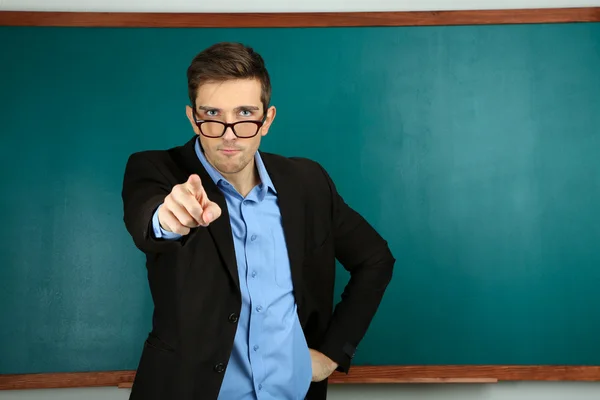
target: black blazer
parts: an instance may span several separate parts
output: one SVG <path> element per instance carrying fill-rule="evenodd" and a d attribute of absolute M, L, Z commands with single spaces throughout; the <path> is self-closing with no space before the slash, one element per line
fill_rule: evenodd
<path fill-rule="evenodd" d="M 184 145 L 167 150 L 138 152 L 130 156 L 125 171 L 122 192 L 125 225 L 136 246 L 145 253 L 149 284 L 154 304 L 153 328 L 144 344 L 130 399 L 139 400 L 212 400 L 217 398 L 234 340 L 241 300 L 233 241 L 225 199 L 197 158 L 194 137 Z M 343 201 L 327 173 L 318 163 L 302 158 L 289 158 L 261 152 L 265 166 L 277 190 L 300 320 L 309 346 L 320 351 L 339 364 L 339 371 L 348 372 L 357 345 L 363 337 L 380 303 L 383 294 L 391 278 L 395 260 L 386 243 L 372 227 Z M 151 219 L 154 212 L 175 185 L 184 182 L 194 173 L 199 175 L 208 197 L 222 208 L 222 215 L 207 228 L 198 228 L 177 241 L 153 239 Z M 333 309 L 335 258 L 350 272 L 351 276 L 340 303 Z M 327 381 L 311 384 L 307 399 L 321 400 L 326 398 Z"/>

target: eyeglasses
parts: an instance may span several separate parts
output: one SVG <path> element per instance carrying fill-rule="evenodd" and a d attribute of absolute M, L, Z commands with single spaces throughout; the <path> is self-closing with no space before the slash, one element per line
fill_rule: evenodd
<path fill-rule="evenodd" d="M 265 122 L 266 116 L 260 121 L 240 121 L 232 123 L 228 123 L 215 120 L 200 120 L 196 119 L 195 110 L 194 112 L 194 120 L 202 135 L 209 138 L 218 138 L 224 135 L 228 127 L 230 127 L 235 135 L 239 138 L 252 138 L 256 135 Z"/>

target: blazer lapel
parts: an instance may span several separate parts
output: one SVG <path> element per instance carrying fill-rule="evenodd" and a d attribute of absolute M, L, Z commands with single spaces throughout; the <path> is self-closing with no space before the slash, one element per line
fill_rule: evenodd
<path fill-rule="evenodd" d="M 270 154 L 261 152 L 261 157 L 276 189 L 278 194 L 278 201 L 282 219 L 282 223 L 286 242 L 293 283 L 299 308 L 302 301 L 301 290 L 297 290 L 303 286 L 302 266 L 304 258 L 305 244 L 305 203 L 302 190 L 298 186 L 298 179 L 295 179 L 294 171 L 290 169 L 286 169 L 286 165 L 277 163 L 277 159 Z"/>
<path fill-rule="evenodd" d="M 216 243 L 219 252 L 230 274 L 232 280 L 239 293 L 240 287 L 235 251 L 228 210 L 225 197 L 210 177 L 197 156 L 195 149 L 196 136 L 182 147 L 183 159 L 189 172 L 198 174 L 209 199 L 218 204 L 222 211 L 221 216 L 211 223 L 207 228 Z"/>
<path fill-rule="evenodd" d="M 221 216 L 211 223 L 208 228 L 217 246 L 219 252 L 229 272 L 234 284 L 238 291 L 240 285 L 234 246 L 229 215 L 226 202 L 223 195 L 207 174 L 206 177 L 201 178 L 203 182 L 207 179 L 210 180 L 211 187 L 204 186 L 206 192 L 210 200 L 218 204 L 222 211 Z"/>

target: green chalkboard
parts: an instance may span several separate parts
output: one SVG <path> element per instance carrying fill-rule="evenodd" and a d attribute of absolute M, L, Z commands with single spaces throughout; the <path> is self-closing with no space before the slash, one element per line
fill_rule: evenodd
<path fill-rule="evenodd" d="M 195 53 L 217 41 L 241 41 L 255 47 L 265 58 L 272 77 L 278 116 L 263 144 L 263 150 L 315 158 L 328 169 L 345 198 L 387 238 L 398 261 L 396 271 L 385 300 L 355 358 L 355 365 L 460 364 L 600 364 L 600 23 L 576 24 L 369 28 L 251 29 L 0 28 L 0 132 L 1 165 L 0 220 L 0 373 L 124 370 L 136 368 L 143 341 L 150 328 L 152 307 L 142 254 L 135 248 L 123 225 L 120 192 L 126 158 L 136 150 L 165 148 L 186 142 L 192 134 L 184 113 L 187 102 L 186 67 Z M 338 295 L 348 277 L 338 274 Z"/>

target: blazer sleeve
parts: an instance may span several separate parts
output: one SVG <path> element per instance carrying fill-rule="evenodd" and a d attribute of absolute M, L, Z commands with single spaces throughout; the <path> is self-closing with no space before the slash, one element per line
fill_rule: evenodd
<path fill-rule="evenodd" d="M 157 238 L 154 234 L 153 217 L 157 209 L 163 202 L 166 196 L 170 193 L 172 186 L 148 154 L 141 152 L 130 156 L 127 162 L 125 170 L 122 189 L 123 217 L 126 228 L 138 249 L 145 253 L 157 253 L 173 251 L 182 246 L 184 242 L 183 238 L 179 240 L 161 238 Z"/>
<path fill-rule="evenodd" d="M 329 326 L 319 350 L 338 364 L 338 371 L 347 373 L 358 345 L 364 336 L 378 308 L 385 290 L 390 282 L 395 261 L 387 243 L 369 223 L 343 200 L 327 172 L 321 167 L 329 186 L 332 202 L 334 244 L 336 258 L 350 274 L 350 279 L 342 294 L 342 299 L 336 306 Z"/>

